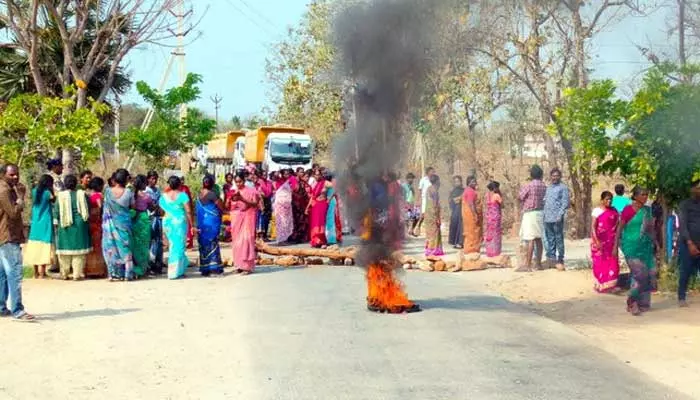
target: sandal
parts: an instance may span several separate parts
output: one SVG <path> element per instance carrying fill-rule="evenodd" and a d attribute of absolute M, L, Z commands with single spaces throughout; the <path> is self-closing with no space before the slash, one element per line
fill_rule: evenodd
<path fill-rule="evenodd" d="M 639 305 L 635 302 L 629 302 L 628 300 L 627 310 L 629 313 L 635 316 L 637 316 L 641 315 L 642 311 L 640 310 Z"/>
<path fill-rule="evenodd" d="M 8 317 L 12 315 L 11 311 L 9 309 L 5 309 L 1 311 L 0 312 L 0 317 Z"/>
<path fill-rule="evenodd" d="M 515 269 L 515 272 L 523 273 L 528 272 L 533 272 L 532 268 L 524 267 L 526 266 L 522 266 Z"/>
<path fill-rule="evenodd" d="M 19 316 L 14 318 L 13 320 L 19 322 L 34 322 L 36 319 L 36 317 L 28 313 L 25 312 Z"/>

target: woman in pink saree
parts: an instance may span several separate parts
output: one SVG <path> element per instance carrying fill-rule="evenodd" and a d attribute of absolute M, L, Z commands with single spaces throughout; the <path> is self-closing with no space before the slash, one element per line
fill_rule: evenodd
<path fill-rule="evenodd" d="M 276 242 L 279 244 L 286 244 L 294 231 L 292 201 L 292 196 L 293 188 L 289 170 L 282 170 L 281 175 L 280 183 L 275 193 L 273 204 L 273 211 L 276 227 Z"/>
<path fill-rule="evenodd" d="M 314 176 L 316 181 L 313 187 L 309 204 L 310 234 L 310 243 L 312 247 L 320 248 L 327 245 L 326 230 L 326 220 L 329 203 L 326 194 L 326 182 L 319 171 L 315 171 Z"/>
<path fill-rule="evenodd" d="M 226 203 L 231 212 L 231 222 L 233 263 L 237 273 L 248 275 L 254 271 L 256 256 L 256 250 L 255 246 L 256 236 L 256 226 L 257 212 L 259 204 L 259 198 L 257 190 L 246 186 L 244 173 L 239 173 L 234 177 L 235 187 L 231 191 Z"/>
<path fill-rule="evenodd" d="M 619 267 L 618 258 L 616 250 L 616 233 L 619 222 L 619 215 L 615 208 L 611 207 L 613 195 L 608 191 L 604 191 L 601 196 L 601 202 L 600 206 L 594 209 L 592 215 L 591 240 L 591 255 L 593 266 L 593 271 L 596 281 L 594 287 L 597 292 L 603 293 L 612 292 L 618 290 L 617 285 L 619 273 Z"/>

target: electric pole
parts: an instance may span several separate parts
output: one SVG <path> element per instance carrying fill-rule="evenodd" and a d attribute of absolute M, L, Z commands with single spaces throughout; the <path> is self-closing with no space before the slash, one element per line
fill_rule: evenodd
<path fill-rule="evenodd" d="M 219 111 L 223 98 L 217 94 L 212 97 L 210 97 L 210 100 L 214 103 L 215 113 L 215 117 L 217 130 L 218 130 L 219 124 Z"/>
<path fill-rule="evenodd" d="M 120 131 L 121 109 L 121 102 L 119 98 L 117 98 L 113 108 L 114 122 L 114 133 L 116 141 L 116 145 L 114 151 L 117 160 L 119 161 L 120 153 Z"/>

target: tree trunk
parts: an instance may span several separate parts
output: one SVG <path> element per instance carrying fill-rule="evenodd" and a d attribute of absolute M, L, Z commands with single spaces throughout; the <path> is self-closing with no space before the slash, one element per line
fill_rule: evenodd
<path fill-rule="evenodd" d="M 74 154 L 72 149 L 62 149 L 62 161 L 64 169 L 64 175 L 75 174 L 75 169 Z"/>
<path fill-rule="evenodd" d="M 76 109 L 81 109 L 86 107 L 87 103 L 87 91 L 88 90 L 79 88 L 77 94 Z"/>
<path fill-rule="evenodd" d="M 545 150 L 547 154 L 547 160 L 549 164 L 550 168 L 558 167 L 558 151 L 554 140 L 551 135 L 544 131 L 542 138 L 544 142 L 545 146 Z M 549 111 L 542 106 L 540 106 L 540 114 L 542 123 L 545 127 L 551 123 L 552 121 Z"/>
<path fill-rule="evenodd" d="M 42 75 L 39 63 L 39 57 L 38 53 L 40 45 L 38 41 L 38 33 L 36 32 L 39 9 L 39 1 L 33 1 L 32 13 L 31 28 L 33 32 L 31 32 L 30 48 L 28 54 L 28 61 L 34 85 L 39 95 L 46 96 L 48 94 L 44 79 Z"/>
<path fill-rule="evenodd" d="M 672 260 L 667 258 L 667 236 L 666 225 L 669 215 L 669 208 L 668 203 L 664 197 L 663 193 L 659 193 L 658 197 L 658 201 L 662 208 L 662 214 L 661 221 L 655 221 L 655 228 L 661 232 L 656 232 L 657 236 L 660 242 L 657 257 L 661 262 L 663 266 Z"/>
<path fill-rule="evenodd" d="M 575 213 L 575 239 L 582 239 L 590 236 L 590 232 L 592 207 L 591 203 L 592 195 L 592 185 L 590 175 L 589 173 L 585 173 L 581 174 L 576 174 L 578 188 L 574 188 L 574 191 L 578 191 L 578 195 L 575 196 L 574 203 L 576 208 Z M 574 174 L 572 174 L 572 186 L 574 186 Z"/>
<path fill-rule="evenodd" d="M 259 252 L 271 255 L 278 256 L 316 257 L 322 257 L 334 259 L 342 259 L 349 258 L 354 259 L 356 254 L 356 249 L 353 247 L 333 249 L 300 248 L 280 247 L 275 247 L 261 241 L 257 241 L 256 244 L 256 248 Z"/>
<path fill-rule="evenodd" d="M 574 28 L 574 48 L 575 52 L 574 57 L 575 66 L 574 70 L 577 88 L 585 88 L 587 85 L 587 74 L 586 67 L 585 40 L 588 39 L 586 31 L 583 26 L 580 11 L 580 3 L 578 3 L 576 10 L 572 13 L 572 17 Z"/>

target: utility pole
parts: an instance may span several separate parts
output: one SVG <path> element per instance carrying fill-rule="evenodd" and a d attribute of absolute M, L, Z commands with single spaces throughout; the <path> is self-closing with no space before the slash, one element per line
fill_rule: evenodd
<path fill-rule="evenodd" d="M 177 19 L 177 26 L 176 30 L 168 29 L 169 33 L 177 39 L 176 45 L 175 49 L 171 52 L 168 62 L 162 75 L 158 88 L 158 92 L 163 92 L 170 76 L 173 65 L 177 60 L 178 64 L 178 84 L 182 85 L 186 79 L 185 48 L 185 37 L 193 30 L 191 26 L 185 29 L 185 20 L 193 13 L 192 9 L 185 11 L 185 2 L 188 0 L 179 0 L 169 11 L 171 15 Z M 154 113 L 153 107 L 149 108 L 140 128 L 146 130 L 151 123 Z M 133 153 L 125 163 L 125 168 L 132 169 L 135 160 L 135 156 Z M 187 105 L 183 104 L 180 109 L 180 118 L 185 119 L 187 111 Z M 189 172 L 189 159 L 184 163 L 181 156 L 181 167 L 185 167 L 182 172 Z"/>
<path fill-rule="evenodd" d="M 121 103 L 118 97 L 113 108 L 114 122 L 114 133 L 116 141 L 116 145 L 114 151 L 114 153 L 118 162 L 120 155 L 120 130 L 121 108 Z"/>
<path fill-rule="evenodd" d="M 214 103 L 215 113 L 215 117 L 217 130 L 218 130 L 219 124 L 219 109 L 220 109 L 223 98 L 217 94 L 212 97 L 210 97 L 210 100 Z"/>

